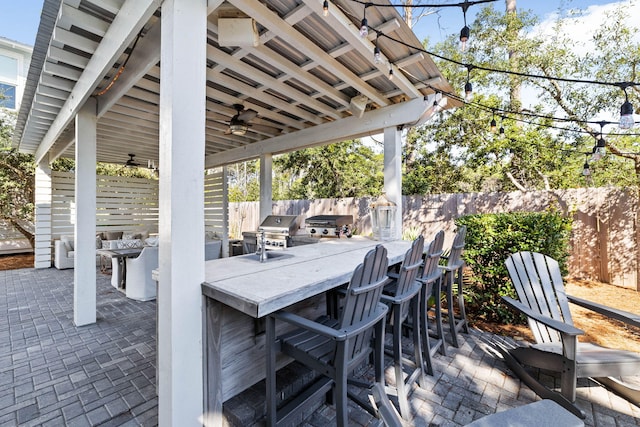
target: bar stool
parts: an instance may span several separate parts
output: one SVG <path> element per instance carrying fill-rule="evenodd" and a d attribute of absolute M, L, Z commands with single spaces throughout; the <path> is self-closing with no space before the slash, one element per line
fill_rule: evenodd
<path fill-rule="evenodd" d="M 447 308 L 446 313 L 449 325 L 449 332 L 451 336 L 452 344 L 455 348 L 459 347 L 457 336 L 458 331 L 462 330 L 463 332 L 468 333 L 468 327 L 464 305 L 463 290 L 463 274 L 464 262 L 462 258 L 462 254 L 465 244 L 466 230 L 466 226 L 461 226 L 458 230 L 456 234 L 444 266 L 439 266 L 443 273 L 442 290 L 446 295 Z M 454 312 L 454 301 L 453 290 L 455 286 L 457 289 L 457 303 L 459 312 L 457 318 Z"/>
<path fill-rule="evenodd" d="M 380 301 L 383 287 L 387 282 L 387 272 L 388 266 L 387 251 L 381 244 L 368 252 L 363 261 L 354 271 L 345 293 L 345 298 L 339 319 L 323 316 L 313 321 L 286 311 L 278 311 L 266 317 L 267 374 L 266 378 L 267 426 L 288 425 L 308 408 L 308 403 L 317 397 L 324 395 L 333 388 L 336 406 L 338 427 L 348 425 L 347 385 L 348 375 L 365 362 L 373 351 L 375 382 L 383 386 L 384 331 L 388 307 Z M 276 355 L 278 351 L 292 357 L 320 374 L 318 380 L 305 391 L 277 408 L 276 383 Z M 275 320 L 288 323 L 298 328 L 276 338 Z M 350 395 L 358 404 L 362 403 Z"/>
<path fill-rule="evenodd" d="M 427 374 L 434 375 L 432 358 L 439 349 L 442 354 L 446 355 L 442 321 L 441 307 L 439 301 L 441 290 L 442 271 L 438 268 L 438 264 L 443 252 L 444 231 L 440 230 L 428 245 L 424 253 L 424 262 L 422 270 L 417 279 L 422 284 L 422 288 L 420 296 L 420 324 L 422 336 L 423 358 L 426 364 Z M 434 309 L 435 313 L 434 324 L 435 331 L 430 332 L 429 323 L 429 299 L 433 294 L 435 297 Z"/>
<path fill-rule="evenodd" d="M 424 245 L 424 238 L 420 236 L 413 242 L 411 247 L 406 253 L 397 275 L 390 276 L 391 282 L 385 286 L 381 300 L 389 306 L 390 311 L 389 315 L 390 319 L 388 323 L 392 331 L 392 338 L 393 344 L 388 351 L 393 357 L 395 376 L 395 390 L 391 390 L 391 394 L 395 394 L 398 399 L 401 414 L 405 419 L 409 417 L 408 393 L 412 384 L 417 381 L 420 386 L 425 384 L 425 373 L 422 352 L 419 309 L 420 305 L 420 293 L 422 286 L 416 279 L 421 265 Z M 413 342 L 413 360 L 408 359 L 402 352 L 402 340 L 403 324 L 410 318 Z M 405 380 L 404 371 L 405 365 L 411 369 Z"/>

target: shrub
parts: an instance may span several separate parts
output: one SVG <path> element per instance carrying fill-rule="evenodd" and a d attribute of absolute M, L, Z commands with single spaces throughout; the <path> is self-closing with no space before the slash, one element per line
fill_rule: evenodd
<path fill-rule="evenodd" d="M 509 278 L 505 263 L 506 258 L 511 254 L 520 251 L 529 251 L 542 253 L 556 259 L 559 263 L 563 275 L 567 274 L 566 264 L 569 253 L 569 242 L 572 220 L 563 216 L 555 210 L 544 212 L 526 212 L 491 214 L 479 214 L 460 217 L 456 221 L 457 226 L 466 225 L 467 232 L 463 257 L 472 274 L 466 276 L 466 295 L 468 311 L 474 318 L 503 323 L 524 323 L 524 317 L 516 317 L 513 311 L 502 302 L 501 296 L 510 296 L 517 299 L 517 295 Z"/>

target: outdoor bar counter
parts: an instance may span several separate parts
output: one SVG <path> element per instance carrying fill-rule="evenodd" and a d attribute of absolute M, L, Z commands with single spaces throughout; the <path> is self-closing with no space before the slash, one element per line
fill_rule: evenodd
<path fill-rule="evenodd" d="M 205 263 L 205 281 L 202 285 L 202 291 L 206 301 L 205 340 L 205 376 L 207 413 L 222 414 L 222 403 L 265 378 L 266 355 L 263 317 L 280 309 L 286 309 L 311 318 L 326 312 L 325 292 L 347 283 L 357 265 L 362 262 L 366 253 L 381 243 L 388 249 L 389 265 L 399 263 L 410 246 L 410 241 L 379 242 L 360 237 L 349 239 L 323 239 L 320 243 L 288 248 L 282 251 L 269 251 L 269 260 L 261 263 L 255 254 L 213 260 Z M 279 368 L 289 361 L 281 356 L 278 360 Z M 277 326 L 277 334 L 285 332 L 281 321 Z"/>

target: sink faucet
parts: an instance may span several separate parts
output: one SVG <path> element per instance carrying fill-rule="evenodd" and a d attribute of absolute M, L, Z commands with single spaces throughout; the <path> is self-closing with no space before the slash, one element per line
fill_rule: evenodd
<path fill-rule="evenodd" d="M 265 232 L 261 232 L 257 246 L 257 250 L 256 254 L 258 255 L 260 262 L 266 262 L 267 258 L 267 254 L 265 246 L 266 246 L 266 239 Z"/>

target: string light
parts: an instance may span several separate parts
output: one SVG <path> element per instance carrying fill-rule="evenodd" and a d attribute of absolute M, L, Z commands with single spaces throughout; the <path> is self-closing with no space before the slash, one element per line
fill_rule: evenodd
<path fill-rule="evenodd" d="M 442 108 L 439 102 L 442 98 L 442 94 L 438 91 L 436 91 L 434 95 L 433 110 L 434 114 L 437 113 L 439 113 L 442 109 Z"/>
<path fill-rule="evenodd" d="M 378 46 L 378 40 L 379 34 L 377 37 L 376 35 L 376 40 L 374 48 L 374 62 L 375 64 L 379 64 L 383 62 L 380 50 Z"/>
<path fill-rule="evenodd" d="M 606 152 L 606 142 L 603 136 L 603 128 L 606 122 L 600 122 L 600 133 L 599 138 L 596 139 L 596 146 L 595 144 L 592 157 L 592 161 L 597 161 L 601 159 L 605 156 Z"/>
<path fill-rule="evenodd" d="M 504 117 L 501 117 L 501 121 L 500 125 L 499 132 L 500 135 L 504 135 L 505 134 L 505 130 L 503 124 Z"/>
<path fill-rule="evenodd" d="M 626 90 L 628 86 L 625 84 L 621 86 L 624 92 L 625 96 L 625 101 L 622 105 L 620 111 L 620 118 L 619 125 L 620 129 L 631 129 L 634 125 L 634 116 L 633 118 L 634 110 L 633 106 L 628 99 L 628 95 Z"/>
<path fill-rule="evenodd" d="M 640 83 L 636 82 L 607 82 L 594 80 L 566 78 L 553 76 L 531 74 L 509 70 L 491 68 L 479 65 L 468 63 L 464 63 L 451 58 L 446 57 L 427 50 L 422 47 L 418 47 L 380 32 L 380 35 L 385 37 L 392 41 L 414 50 L 425 53 L 431 56 L 463 67 L 481 70 L 482 71 L 492 72 L 522 77 L 569 83 L 577 83 L 592 84 L 621 87 L 640 86 Z"/>
<path fill-rule="evenodd" d="M 497 123 L 495 119 L 495 110 L 492 114 L 492 119 L 490 123 L 490 130 L 492 133 L 496 133 L 497 127 Z"/>
<path fill-rule="evenodd" d="M 467 42 L 469 38 L 470 34 L 470 29 L 467 25 L 466 17 L 466 13 L 468 9 L 469 5 L 467 1 L 468 0 L 465 0 L 465 1 L 462 7 L 464 23 L 464 26 L 461 30 L 459 39 L 461 43 L 461 50 L 463 53 L 466 49 Z"/>
<path fill-rule="evenodd" d="M 393 80 L 394 74 L 393 68 L 391 66 L 388 73 L 388 78 L 389 80 Z"/>
<path fill-rule="evenodd" d="M 361 38 L 366 38 L 368 35 L 368 22 L 366 18 L 366 9 L 370 6 L 372 6 L 372 3 L 367 3 L 364 5 L 363 18 L 361 24 L 359 33 Z"/>
<path fill-rule="evenodd" d="M 470 81 L 470 75 L 471 67 L 467 67 L 467 79 L 464 87 L 465 97 L 465 101 L 470 101 L 472 97 L 473 91 L 472 85 Z"/>
<path fill-rule="evenodd" d="M 586 177 L 589 177 L 591 174 L 591 172 L 589 164 L 587 159 L 585 157 L 585 162 L 583 166 L 582 175 Z"/>
<path fill-rule="evenodd" d="M 324 0 L 323 5 L 323 16 L 326 17 L 328 16 L 329 12 L 329 4 L 328 0 Z"/>

